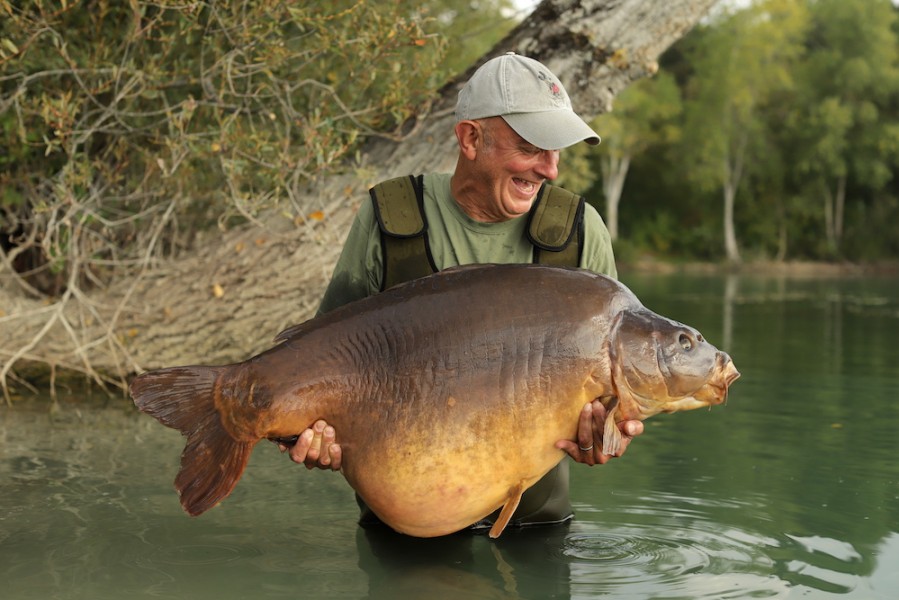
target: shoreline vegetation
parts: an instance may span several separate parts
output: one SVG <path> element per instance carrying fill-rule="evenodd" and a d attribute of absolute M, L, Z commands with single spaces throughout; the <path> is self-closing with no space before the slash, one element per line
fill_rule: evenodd
<path fill-rule="evenodd" d="M 643 257 L 633 260 L 618 262 L 619 273 L 635 272 L 673 274 L 678 272 L 716 274 L 732 273 L 742 275 L 781 276 L 795 278 L 882 276 L 899 276 L 899 260 L 888 260 L 865 263 L 842 261 L 825 262 L 821 261 L 785 261 L 763 260 L 747 261 L 737 265 L 732 265 L 725 262 L 664 260 L 651 257 Z"/>

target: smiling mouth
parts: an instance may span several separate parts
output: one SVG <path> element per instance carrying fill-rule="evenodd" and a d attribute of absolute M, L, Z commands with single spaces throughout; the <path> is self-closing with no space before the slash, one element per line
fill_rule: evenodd
<path fill-rule="evenodd" d="M 524 193 L 529 195 L 533 195 L 539 188 L 539 184 L 534 182 L 518 178 L 513 178 L 513 181 L 518 188 Z"/>

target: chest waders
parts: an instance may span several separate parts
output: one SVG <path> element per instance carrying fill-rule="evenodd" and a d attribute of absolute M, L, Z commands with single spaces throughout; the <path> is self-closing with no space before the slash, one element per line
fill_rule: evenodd
<path fill-rule="evenodd" d="M 378 184 L 369 190 L 380 232 L 384 271 L 381 284 L 382 291 L 400 283 L 438 272 L 428 242 L 427 221 L 425 216 L 423 177 L 419 175 L 395 178 Z M 527 236 L 534 248 L 533 263 L 545 265 L 579 267 L 584 239 L 584 198 L 569 191 L 544 183 L 528 215 Z M 569 462 L 565 459 L 525 492 L 509 525 L 520 526 L 568 522 L 573 516 L 569 498 Z M 361 525 L 368 525 L 379 522 L 377 517 L 357 498 L 362 509 Z M 475 529 L 489 529 L 500 511 L 471 526 Z"/>

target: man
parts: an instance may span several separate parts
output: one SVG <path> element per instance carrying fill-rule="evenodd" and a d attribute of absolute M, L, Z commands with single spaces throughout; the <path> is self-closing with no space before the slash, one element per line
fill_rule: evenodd
<path fill-rule="evenodd" d="M 482 64 L 458 95 L 455 130 L 460 152 L 454 174 L 425 174 L 417 191 L 423 208 L 421 234 L 424 241 L 419 262 L 432 270 L 473 263 L 531 263 L 538 254 L 550 258 L 557 249 L 544 247 L 540 225 L 535 226 L 532 211 L 542 199 L 544 183 L 557 178 L 560 150 L 582 141 L 594 145 L 600 142 L 599 136 L 572 110 L 569 97 L 558 79 L 543 64 L 511 52 Z M 386 282 L 409 279 L 405 272 L 393 278 L 394 271 L 404 269 L 389 260 L 394 250 L 385 250 L 392 235 L 384 211 L 397 213 L 380 198 L 377 185 L 371 202 L 361 205 L 320 306 L 320 314 L 383 290 Z M 614 277 L 617 273 L 608 232 L 597 211 L 575 196 L 556 188 L 563 215 L 575 215 L 562 224 L 553 221 L 548 228 L 568 227 L 562 238 L 576 238 L 575 265 Z M 568 461 L 564 461 L 525 493 L 509 525 L 516 526 L 566 522 L 573 516 L 568 496 Z M 605 463 L 612 457 L 601 454 L 605 408 L 597 401 L 585 406 L 579 422 L 578 441 L 561 440 L 555 445 L 578 462 L 592 465 Z M 340 469 L 341 453 L 334 429 L 321 420 L 305 431 L 290 450 L 291 460 L 312 467 Z M 640 420 L 620 423 L 625 445 L 644 429 Z M 363 524 L 378 521 L 361 502 Z M 476 527 L 489 527 L 493 521 L 489 518 Z"/>

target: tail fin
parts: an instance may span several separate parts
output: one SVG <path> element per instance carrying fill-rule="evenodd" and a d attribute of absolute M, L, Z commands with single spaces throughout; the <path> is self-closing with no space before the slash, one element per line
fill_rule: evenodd
<path fill-rule="evenodd" d="M 256 442 L 241 442 L 232 438 L 224 427 L 215 405 L 216 381 L 229 367 L 190 366 L 169 368 L 147 372 L 135 378 L 131 383 L 130 392 L 136 406 L 165 425 L 178 430 L 188 439 L 181 457 L 181 468 L 174 482 L 184 510 L 192 516 L 197 516 L 216 505 L 229 495 L 239 480 L 247 464 L 252 449 Z"/>

